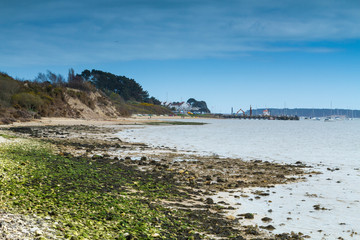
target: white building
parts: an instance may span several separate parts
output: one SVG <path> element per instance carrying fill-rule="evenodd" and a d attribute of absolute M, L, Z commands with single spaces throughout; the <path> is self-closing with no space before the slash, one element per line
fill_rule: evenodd
<path fill-rule="evenodd" d="M 171 109 L 175 112 L 181 113 L 185 113 L 197 111 L 200 109 L 192 107 L 191 106 L 189 103 L 185 102 L 173 102 L 167 103 L 169 102 L 165 102 L 161 105 L 163 105 Z"/>

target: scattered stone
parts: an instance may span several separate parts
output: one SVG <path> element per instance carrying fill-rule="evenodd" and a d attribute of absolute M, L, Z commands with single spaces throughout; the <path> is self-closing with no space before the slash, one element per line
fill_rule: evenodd
<path fill-rule="evenodd" d="M 241 215 L 244 216 L 245 219 L 254 219 L 254 214 L 250 213 L 246 213 Z"/>
<path fill-rule="evenodd" d="M 225 182 L 222 178 L 218 177 L 217 180 L 218 183 L 222 183 Z"/>
<path fill-rule="evenodd" d="M 56 235 L 56 231 L 53 227 L 54 223 L 49 219 L 44 218 L 44 219 L 40 218 L 35 215 L 33 216 L 29 216 L 17 214 L 12 214 L 0 211 L 0 239 L 58 239 Z"/>
<path fill-rule="evenodd" d="M 313 208 L 316 210 L 329 210 L 327 208 L 319 206 L 321 205 L 319 204 L 315 205 L 313 205 Z"/>
<path fill-rule="evenodd" d="M 252 235 L 258 235 L 260 234 L 257 229 L 256 227 L 252 226 L 247 226 L 247 230 L 246 228 L 245 233 Z"/>
<path fill-rule="evenodd" d="M 241 236 L 237 236 L 231 239 L 235 240 L 247 240 L 243 237 Z"/>
<path fill-rule="evenodd" d="M 231 221 L 235 220 L 236 218 L 235 217 L 231 215 L 227 215 L 226 218 Z"/>
<path fill-rule="evenodd" d="M 275 227 L 271 225 L 266 225 L 268 226 L 260 226 L 260 228 L 265 229 L 271 231 L 272 231 L 276 228 Z"/>
<path fill-rule="evenodd" d="M 266 192 L 257 190 L 258 191 L 253 192 L 253 194 L 261 196 L 269 196 L 270 194 Z"/>
<path fill-rule="evenodd" d="M 268 222 L 272 221 L 272 219 L 268 217 L 265 217 L 261 219 L 263 222 Z"/>
<path fill-rule="evenodd" d="M 206 198 L 205 201 L 206 204 L 214 204 L 214 202 L 212 198 Z"/>
<path fill-rule="evenodd" d="M 229 205 L 229 203 L 227 203 L 224 201 L 219 201 L 218 204 Z"/>

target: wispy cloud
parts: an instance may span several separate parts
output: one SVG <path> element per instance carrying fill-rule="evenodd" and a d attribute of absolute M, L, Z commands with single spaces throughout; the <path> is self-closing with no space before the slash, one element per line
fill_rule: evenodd
<path fill-rule="evenodd" d="M 314 52 L 327 52 L 339 50 L 328 46 L 313 46 L 312 42 L 323 41 L 333 42 L 360 38 L 360 1 L 311 0 L 295 1 L 286 0 L 272 1 L 228 0 L 224 1 L 206 0 L 152 0 L 129 0 L 117 1 L 113 0 L 97 1 L 74 0 L 52 1 L 39 0 L 29 1 L 4 1 L 0 2 L 1 27 L 0 44 L 0 66 L 6 66 L 40 64 L 60 64 L 64 62 L 70 64 L 103 61 L 146 59 L 170 59 L 216 57 L 237 54 L 241 55 L 253 52 L 307 51 Z"/>

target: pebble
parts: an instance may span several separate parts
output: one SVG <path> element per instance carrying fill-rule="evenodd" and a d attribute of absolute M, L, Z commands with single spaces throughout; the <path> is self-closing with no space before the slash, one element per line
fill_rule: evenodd
<path fill-rule="evenodd" d="M 0 212 L 0 239 L 36 239 L 40 237 L 44 237 L 47 239 L 59 239 L 56 235 L 56 230 L 51 227 L 52 223 L 50 218 L 41 218 L 36 216 L 28 216 L 17 214 L 12 214 L 4 212 Z"/>

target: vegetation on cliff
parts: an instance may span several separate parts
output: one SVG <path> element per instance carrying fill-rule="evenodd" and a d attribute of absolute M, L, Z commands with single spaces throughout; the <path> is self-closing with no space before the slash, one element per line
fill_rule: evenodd
<path fill-rule="evenodd" d="M 96 70 L 86 70 L 80 75 L 74 73 L 74 70 L 70 69 L 67 81 L 61 75 L 57 75 L 49 71 L 45 74 L 41 73 L 36 77 L 34 81 L 24 81 L 16 80 L 5 73 L 0 73 L 0 122 L 6 123 L 10 123 L 17 120 L 26 120 L 43 117 L 64 117 L 87 118 L 100 118 L 124 116 L 130 115 L 135 113 L 152 114 L 167 114 L 171 113 L 169 110 L 159 105 L 160 101 L 150 96 L 135 80 Z"/>

